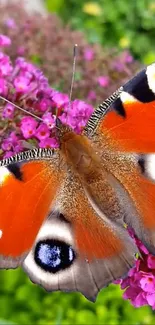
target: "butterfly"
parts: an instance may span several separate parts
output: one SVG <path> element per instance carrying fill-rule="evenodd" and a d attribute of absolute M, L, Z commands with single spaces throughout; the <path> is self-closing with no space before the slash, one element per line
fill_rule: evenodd
<path fill-rule="evenodd" d="M 73 132 L 69 127 L 62 125 L 59 119 L 57 119 L 57 130 L 61 148 L 55 149 L 46 149 L 35 148 L 19 153 L 14 156 L 0 161 L 0 269 L 6 269 L 15 268 L 21 266 L 33 282 L 39 284 L 48 291 L 79 291 L 90 300 L 94 302 L 99 291 L 113 281 L 126 275 L 128 271 L 134 264 L 138 249 L 126 230 L 125 225 L 133 228 L 136 235 L 144 243 L 151 253 L 155 254 L 155 158 L 155 63 L 144 69 L 95 109 L 80 135 Z"/>

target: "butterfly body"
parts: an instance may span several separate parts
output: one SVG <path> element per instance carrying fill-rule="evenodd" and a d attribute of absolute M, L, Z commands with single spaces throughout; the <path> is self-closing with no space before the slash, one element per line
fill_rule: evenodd
<path fill-rule="evenodd" d="M 58 120 L 58 135 L 60 142 L 60 148 L 55 150 L 49 149 L 34 149 L 1 161 L 0 174 L 0 268 L 13 268 L 21 265 L 28 274 L 32 281 L 39 284 L 49 291 L 57 290 L 82 292 L 88 299 L 95 301 L 98 291 L 116 279 L 125 275 L 134 264 L 137 248 L 124 226 L 126 224 L 134 229 L 135 233 L 145 244 L 151 252 L 155 255 L 155 185 L 153 181 L 154 175 L 151 170 L 155 149 L 154 133 L 155 129 L 155 89 L 153 85 L 154 80 L 155 66 L 151 66 L 139 73 L 134 79 L 122 87 L 95 110 L 81 134 L 76 134 Z M 140 89 L 144 90 L 142 95 Z"/>
<path fill-rule="evenodd" d="M 80 135 L 76 134 L 72 131 L 68 130 L 68 132 L 65 132 L 65 136 L 61 134 L 60 141 L 60 151 L 63 155 L 65 159 L 66 163 L 72 166 L 73 170 L 80 175 L 83 179 L 85 178 L 90 181 L 92 177 L 96 177 L 98 173 L 98 169 L 100 164 L 100 162 L 99 158 L 95 152 L 91 142 L 85 135 Z"/>
<path fill-rule="evenodd" d="M 81 185 L 85 190 L 92 204 L 94 203 L 97 207 L 101 209 L 101 214 L 106 212 L 109 218 L 116 218 L 121 215 L 121 208 L 119 202 L 119 198 L 116 197 L 115 191 L 113 187 L 110 183 L 108 179 L 108 175 L 107 168 L 108 160 L 104 159 L 104 163 L 101 157 L 105 155 L 104 151 L 103 140 L 102 143 L 102 150 L 94 143 L 84 135 L 78 135 L 72 132 L 68 131 L 63 138 L 61 136 L 61 142 L 60 151 L 64 154 L 66 162 L 79 179 Z M 116 161 L 114 162 L 110 158 L 110 163 L 113 164 L 114 163 L 116 168 Z M 110 173 L 110 167 L 109 170 Z"/>

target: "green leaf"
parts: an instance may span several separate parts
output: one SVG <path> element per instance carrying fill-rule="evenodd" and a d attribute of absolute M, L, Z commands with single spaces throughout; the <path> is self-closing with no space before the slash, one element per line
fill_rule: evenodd
<path fill-rule="evenodd" d="M 46 5 L 47 9 L 51 12 L 59 12 L 59 11 L 64 4 L 64 0 L 46 0 Z"/>

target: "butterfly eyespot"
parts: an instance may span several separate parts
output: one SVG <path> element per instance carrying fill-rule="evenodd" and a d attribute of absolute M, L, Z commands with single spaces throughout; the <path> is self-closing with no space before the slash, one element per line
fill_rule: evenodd
<path fill-rule="evenodd" d="M 71 266 L 76 256 L 74 251 L 72 247 L 64 242 L 57 240 L 53 240 L 48 239 L 50 240 L 46 240 L 38 242 L 35 248 L 34 256 L 36 264 L 42 269 L 46 271 L 54 274 L 61 270 L 63 270 Z"/>

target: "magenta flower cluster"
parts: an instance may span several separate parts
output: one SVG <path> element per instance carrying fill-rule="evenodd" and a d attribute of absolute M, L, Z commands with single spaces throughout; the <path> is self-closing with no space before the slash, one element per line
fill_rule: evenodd
<path fill-rule="evenodd" d="M 152 255 L 138 238 L 134 234 L 133 230 L 129 229 L 129 233 L 135 242 L 139 250 L 140 254 L 137 258 L 135 262 L 135 266 L 128 272 L 128 276 L 126 278 L 115 281 L 115 283 L 120 284 L 122 290 L 125 290 L 123 294 L 123 298 L 127 300 L 129 299 L 133 306 L 137 308 L 142 306 L 147 305 L 151 306 L 154 311 L 155 309 L 155 256 Z"/>
<path fill-rule="evenodd" d="M 50 87 L 47 80 L 39 69 L 32 64 L 27 62 L 23 57 L 18 57 L 13 65 L 9 57 L 1 51 L 0 54 L 0 95 L 6 98 L 11 102 L 27 110 L 41 118 L 41 122 L 31 116 L 21 114 L 21 111 L 16 108 L 12 104 L 3 102 L 1 106 L 1 120 L 4 121 L 5 134 L 3 128 L 0 132 L 1 138 L 1 147 L 4 157 L 8 157 L 24 149 L 23 140 L 27 141 L 42 148 L 47 147 L 53 147 L 55 148 L 59 146 L 58 140 L 56 136 L 56 114 L 62 122 L 72 128 L 75 132 L 80 133 L 85 125 L 93 110 L 92 106 L 80 100 L 75 100 L 69 103 L 69 96 L 58 91 Z M 8 46 L 12 41 L 3 35 L 0 35 L 0 46 Z M 14 129 L 9 134 L 9 121 Z"/>

